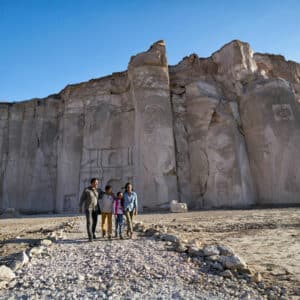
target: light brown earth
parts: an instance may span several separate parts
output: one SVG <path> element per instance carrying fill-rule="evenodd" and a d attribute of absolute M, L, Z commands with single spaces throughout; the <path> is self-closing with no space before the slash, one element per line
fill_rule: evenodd
<path fill-rule="evenodd" d="M 265 281 L 296 289 L 300 287 L 300 208 L 287 208 L 285 209 L 235 210 L 227 210 L 192 212 L 180 214 L 163 214 L 141 215 L 137 219 L 150 224 L 158 223 L 172 228 L 175 232 L 179 232 L 185 239 L 197 239 L 204 244 L 213 244 L 218 243 L 230 246 L 239 255 L 247 262 L 249 266 L 261 272 Z"/>
<path fill-rule="evenodd" d="M 281 209 L 239 210 L 200 211 L 178 214 L 165 213 L 147 214 L 142 214 L 136 217 L 135 221 L 142 221 L 146 224 L 160 224 L 165 226 L 166 230 L 179 234 L 185 239 L 197 239 L 203 244 L 223 244 L 229 246 L 247 262 L 249 266 L 261 272 L 263 278 L 266 282 L 282 286 L 299 293 L 300 281 L 300 208 L 286 208 Z M 35 244 L 46 235 L 48 230 L 57 228 L 67 221 L 74 221 L 84 222 L 83 217 L 73 216 L 55 217 L 44 216 L 40 217 L 5 219 L 0 219 L 0 264 L 9 262 L 12 258 L 14 253 L 26 248 L 30 244 Z"/>

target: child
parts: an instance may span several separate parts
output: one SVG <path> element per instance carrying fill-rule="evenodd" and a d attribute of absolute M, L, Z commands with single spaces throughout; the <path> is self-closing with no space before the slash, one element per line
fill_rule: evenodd
<path fill-rule="evenodd" d="M 102 219 L 102 224 L 101 222 L 102 228 L 102 236 L 105 237 L 107 231 L 108 237 L 110 240 L 112 236 L 112 214 L 113 208 L 114 196 L 112 192 L 112 187 L 108 184 L 105 188 L 105 192 L 100 202 L 100 206 Z M 105 226 L 106 220 L 107 218 L 107 226 Z"/>
<path fill-rule="evenodd" d="M 124 209 L 123 196 L 122 192 L 118 192 L 117 194 L 117 198 L 114 201 L 113 214 L 114 212 L 115 218 L 115 237 L 119 236 L 118 235 L 118 231 L 119 229 L 119 233 L 120 239 L 123 239 L 122 233 L 123 225 L 123 217 Z"/>

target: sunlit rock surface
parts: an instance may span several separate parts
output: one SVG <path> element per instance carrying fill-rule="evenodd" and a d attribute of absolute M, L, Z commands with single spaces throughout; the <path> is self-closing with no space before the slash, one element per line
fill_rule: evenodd
<path fill-rule="evenodd" d="M 147 51 L 132 57 L 127 71 L 82 83 L 68 86 L 59 93 L 43 99 L 37 99 L 16 103 L 0 103 L 0 210 L 13 209 L 25 213 L 60 212 L 72 212 L 77 210 L 81 190 L 89 184 L 90 177 L 99 177 L 101 185 L 111 184 L 116 193 L 128 181 L 132 182 L 139 196 L 140 209 L 166 209 L 172 199 L 188 203 L 189 208 L 246 207 L 254 205 L 287 205 L 300 203 L 300 169 L 297 163 L 300 159 L 300 65 L 295 62 L 287 61 L 280 55 L 254 53 L 247 43 L 232 41 L 207 58 L 201 58 L 193 53 L 174 66 L 168 66 L 164 41 L 158 41 Z"/>

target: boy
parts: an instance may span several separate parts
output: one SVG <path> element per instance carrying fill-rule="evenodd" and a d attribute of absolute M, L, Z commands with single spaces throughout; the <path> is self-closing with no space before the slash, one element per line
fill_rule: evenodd
<path fill-rule="evenodd" d="M 100 206 L 102 221 L 101 225 L 102 231 L 102 236 L 105 237 L 107 232 L 108 238 L 111 239 L 112 235 L 112 214 L 113 208 L 114 196 L 112 192 L 112 187 L 108 184 L 105 188 L 105 192 L 101 200 L 100 201 Z M 105 226 L 106 220 L 107 218 L 107 226 Z"/>
<path fill-rule="evenodd" d="M 117 194 L 117 198 L 114 201 L 113 210 L 114 210 L 113 212 L 115 216 L 115 237 L 119 236 L 118 235 L 118 231 L 119 229 L 119 233 L 120 239 L 123 239 L 122 233 L 123 225 L 123 217 L 124 209 L 123 196 L 122 192 L 118 192 Z"/>

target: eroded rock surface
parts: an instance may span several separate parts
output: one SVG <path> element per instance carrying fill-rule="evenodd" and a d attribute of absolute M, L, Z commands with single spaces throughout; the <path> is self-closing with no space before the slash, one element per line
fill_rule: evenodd
<path fill-rule="evenodd" d="M 0 209 L 4 211 L 9 208 L 22 212 L 69 212 L 77 210 L 79 194 L 92 177 L 99 177 L 102 185 L 111 184 L 116 191 L 122 188 L 127 181 L 131 181 L 140 197 L 140 209 L 154 209 L 167 208 L 171 200 L 177 199 L 188 204 L 189 208 L 246 207 L 257 204 L 277 205 L 300 204 L 300 171 L 295 162 L 299 161 L 300 136 L 300 64 L 285 60 L 283 56 L 254 53 L 249 44 L 238 41 L 232 41 L 207 58 L 200 58 L 195 54 L 186 57 L 175 66 L 168 66 L 164 41 L 158 41 L 149 50 L 131 58 L 127 71 L 82 83 L 68 86 L 59 93 L 43 99 L 35 99 L 18 103 L 0 103 Z"/>

